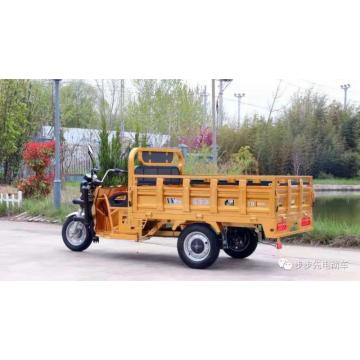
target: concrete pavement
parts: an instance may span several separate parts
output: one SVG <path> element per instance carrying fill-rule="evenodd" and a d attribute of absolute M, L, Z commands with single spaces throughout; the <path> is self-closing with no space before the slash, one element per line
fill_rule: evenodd
<path fill-rule="evenodd" d="M 179 259 L 176 248 L 176 239 L 153 238 L 144 242 L 123 241 L 100 239 L 100 244 L 92 244 L 89 249 L 81 253 L 72 252 L 64 246 L 61 236 L 61 229 L 59 225 L 9 221 L 0 219 L 0 280 L 360 280 L 360 251 L 356 249 L 338 249 L 287 245 L 280 251 L 271 246 L 260 244 L 253 255 L 243 260 L 230 259 L 222 250 L 217 261 L 211 268 L 204 270 L 190 269 Z M 282 269 L 278 263 L 280 258 L 284 259 Z"/>

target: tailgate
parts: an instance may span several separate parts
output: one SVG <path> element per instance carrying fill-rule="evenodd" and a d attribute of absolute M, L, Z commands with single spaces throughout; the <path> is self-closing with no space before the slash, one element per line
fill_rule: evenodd
<path fill-rule="evenodd" d="M 275 206 L 276 204 L 276 226 L 274 230 L 274 237 L 280 237 L 289 236 L 294 234 L 306 232 L 313 230 L 313 205 L 314 201 L 313 180 L 311 176 L 300 176 L 296 177 L 277 178 L 275 191 L 276 197 Z"/>

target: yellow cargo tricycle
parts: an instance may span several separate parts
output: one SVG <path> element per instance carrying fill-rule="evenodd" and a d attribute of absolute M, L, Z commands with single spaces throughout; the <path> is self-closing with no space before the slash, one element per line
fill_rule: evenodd
<path fill-rule="evenodd" d="M 69 214 L 63 226 L 62 233 L 64 242 L 68 248 L 74 251 L 82 251 L 88 248 L 92 242 L 98 242 L 99 237 L 115 239 L 140 241 L 154 237 L 177 237 L 177 250 L 182 261 L 191 268 L 207 268 L 215 262 L 221 249 L 231 257 L 240 259 L 250 256 L 255 250 L 259 241 L 266 239 L 277 241 L 284 237 L 313 230 L 313 179 L 309 176 L 269 176 L 247 175 L 236 176 L 184 175 L 185 160 L 180 150 L 175 148 L 135 148 L 130 151 L 128 162 L 128 169 L 109 169 L 102 180 L 98 179 L 92 150 L 89 146 L 89 154 L 92 160 L 93 168 L 90 174 L 85 175 L 80 187 L 81 197 L 72 201 L 81 207 L 77 213 Z M 127 173 L 128 177 L 128 186 L 103 186 L 104 178 L 111 173 L 121 175 Z"/>

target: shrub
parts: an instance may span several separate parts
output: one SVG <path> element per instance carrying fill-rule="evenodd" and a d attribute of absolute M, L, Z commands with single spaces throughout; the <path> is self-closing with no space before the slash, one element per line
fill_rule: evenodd
<path fill-rule="evenodd" d="M 53 181 L 53 173 L 48 175 L 34 175 L 27 178 L 22 181 L 18 184 L 18 189 L 23 192 L 24 197 L 41 197 L 45 196 L 49 194 L 51 190 L 51 185 Z"/>
<path fill-rule="evenodd" d="M 53 140 L 48 142 L 41 143 L 35 142 L 30 142 L 26 144 L 24 150 L 23 154 L 23 158 L 26 163 L 36 174 L 40 174 L 45 172 L 46 168 L 50 165 L 52 156 L 54 155 L 55 143 Z"/>
<path fill-rule="evenodd" d="M 242 146 L 238 151 L 238 152 L 231 155 L 227 170 L 228 173 L 239 174 L 258 174 L 258 163 L 257 161 L 251 152 L 249 146 Z"/>
<path fill-rule="evenodd" d="M 180 143 L 185 144 L 192 150 L 198 150 L 198 151 L 205 147 L 210 147 L 212 144 L 212 132 L 210 128 L 206 127 L 199 130 L 201 131 L 196 135 L 190 135 L 186 137 L 181 137 L 179 140 Z"/>
<path fill-rule="evenodd" d="M 194 152 L 190 153 L 186 159 L 185 166 L 185 174 L 190 175 L 216 175 L 218 172 L 217 165 L 213 163 L 211 156 L 211 151 L 209 147 L 203 146 L 198 152 Z"/>
<path fill-rule="evenodd" d="M 35 174 L 21 181 L 18 185 L 19 190 L 23 192 L 24 197 L 40 197 L 48 195 L 51 190 L 51 186 L 53 178 L 53 174 L 46 173 L 49 166 L 55 150 L 55 142 L 53 141 L 42 143 L 30 142 L 25 145 L 23 156 L 25 163 L 33 170 Z"/>
<path fill-rule="evenodd" d="M 141 146 L 142 147 L 147 147 L 147 137 L 144 135 L 140 136 L 138 132 L 136 132 L 134 141 L 127 144 L 121 144 L 121 135 L 119 127 L 116 127 L 115 136 L 109 141 L 109 134 L 105 120 L 103 120 L 100 135 L 99 163 L 100 169 L 98 176 L 102 178 L 107 170 L 113 168 L 119 168 L 125 170 L 128 168 L 128 157 L 132 148 Z M 110 173 L 105 180 L 104 185 L 106 186 L 121 185 L 127 185 L 128 179 L 128 175 L 127 173 L 120 175 L 112 174 Z"/>

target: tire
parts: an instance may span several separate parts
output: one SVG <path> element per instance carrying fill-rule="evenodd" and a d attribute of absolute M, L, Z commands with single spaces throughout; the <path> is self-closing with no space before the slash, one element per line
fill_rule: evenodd
<path fill-rule="evenodd" d="M 227 249 L 223 249 L 226 254 L 233 258 L 240 259 L 245 258 L 251 255 L 255 250 L 257 246 L 258 242 L 258 238 L 256 232 L 252 230 L 245 228 L 230 228 L 228 231 L 228 240 L 229 246 Z"/>
<path fill-rule="evenodd" d="M 214 231 L 206 225 L 200 224 L 193 224 L 185 228 L 181 233 L 178 239 L 177 245 L 178 253 L 182 261 L 191 268 L 198 269 L 204 269 L 212 265 L 218 257 L 220 249 L 220 240 Z"/>
<path fill-rule="evenodd" d="M 74 221 L 75 214 L 67 218 L 63 225 L 62 230 L 62 237 L 65 244 L 70 250 L 75 251 L 82 251 L 87 249 L 91 245 L 92 241 L 92 237 L 90 229 L 85 224 L 85 220 L 78 220 Z M 78 228 L 73 229 L 71 228 L 77 226 Z M 71 231 L 73 234 L 73 239 L 71 236 Z M 79 229 L 80 223 L 81 225 Z"/>

